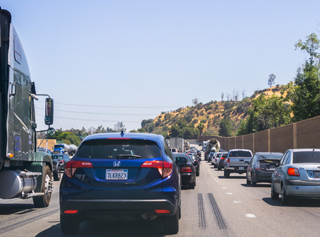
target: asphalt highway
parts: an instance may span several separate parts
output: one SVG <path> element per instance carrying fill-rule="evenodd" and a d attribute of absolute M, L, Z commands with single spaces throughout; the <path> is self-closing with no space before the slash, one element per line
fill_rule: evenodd
<path fill-rule="evenodd" d="M 246 185 L 245 174 L 239 175 L 233 174 L 227 179 L 223 177 L 223 171 L 217 171 L 209 162 L 201 161 L 200 175 L 197 179 L 197 184 L 194 190 L 183 187 L 182 194 L 182 217 L 180 221 L 180 231 L 176 236 L 273 236 L 309 236 L 320 236 L 320 200 L 299 200 L 291 206 L 282 206 L 280 200 L 271 200 L 270 195 L 270 184 L 258 184 L 256 188 Z M 52 199 L 49 207 L 40 209 L 34 208 L 32 200 L 13 199 L 9 200 L 0 200 L 0 236 L 62 236 L 59 220 L 59 182 L 55 181 Z M 81 225 L 78 236 L 164 236 L 162 223 L 156 220 L 152 221 L 129 222 L 125 221 L 111 222 L 86 222 Z"/>

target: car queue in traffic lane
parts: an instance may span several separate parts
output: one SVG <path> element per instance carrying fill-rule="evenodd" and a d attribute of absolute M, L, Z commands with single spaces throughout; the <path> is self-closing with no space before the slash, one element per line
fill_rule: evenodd
<path fill-rule="evenodd" d="M 224 169 L 224 178 L 230 178 L 230 159 L 236 159 L 236 162 L 242 162 L 232 166 L 232 170 L 242 175 L 243 171 L 243 167 L 245 167 L 246 173 L 246 185 L 250 185 L 254 187 L 259 183 L 270 183 L 270 197 L 275 200 L 280 198 L 282 205 L 287 205 L 294 204 L 297 199 L 309 199 L 320 198 L 320 149 L 290 149 L 285 152 L 285 154 L 278 152 L 257 152 L 247 161 L 242 157 L 244 150 L 242 149 L 233 149 L 228 152 L 217 152 L 211 156 L 209 161 L 217 171 Z"/>

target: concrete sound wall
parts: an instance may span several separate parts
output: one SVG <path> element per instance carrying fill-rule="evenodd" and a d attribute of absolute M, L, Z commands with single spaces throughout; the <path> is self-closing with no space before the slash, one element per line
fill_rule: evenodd
<path fill-rule="evenodd" d="M 255 152 L 284 152 L 288 149 L 297 148 L 320 148 L 320 116 L 318 116 L 313 118 L 302 121 L 288 125 L 271 129 L 266 130 L 251 134 L 241 136 L 233 137 L 209 136 L 199 136 L 197 141 L 202 142 L 208 140 L 211 138 L 215 138 L 219 140 L 222 149 L 228 150 L 233 149 L 249 149 Z"/>

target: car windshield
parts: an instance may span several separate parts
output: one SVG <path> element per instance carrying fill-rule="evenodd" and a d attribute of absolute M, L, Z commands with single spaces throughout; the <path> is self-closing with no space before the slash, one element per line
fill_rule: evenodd
<path fill-rule="evenodd" d="M 220 158 L 222 155 L 222 153 L 219 153 L 215 156 L 218 158 Z"/>
<path fill-rule="evenodd" d="M 173 160 L 175 162 L 177 161 L 175 160 L 179 157 L 180 158 L 184 158 L 188 160 L 187 157 L 189 156 L 184 156 L 180 154 L 172 154 Z"/>
<path fill-rule="evenodd" d="M 251 153 L 248 151 L 231 151 L 229 155 L 229 157 L 251 157 Z"/>
<path fill-rule="evenodd" d="M 61 155 L 53 155 L 53 159 L 63 159 L 63 156 Z"/>
<path fill-rule="evenodd" d="M 293 155 L 293 163 L 320 163 L 320 152 L 318 151 L 302 151 L 300 152 L 294 152 Z"/>
<path fill-rule="evenodd" d="M 132 155 L 132 158 L 143 158 L 141 159 L 161 157 L 161 151 L 156 142 L 148 140 L 130 139 L 95 139 L 93 140 L 84 141 L 80 146 L 77 152 L 76 156 L 83 158 L 106 159 L 116 159 L 121 157 L 123 158 L 125 157 L 130 158 L 130 155 Z"/>

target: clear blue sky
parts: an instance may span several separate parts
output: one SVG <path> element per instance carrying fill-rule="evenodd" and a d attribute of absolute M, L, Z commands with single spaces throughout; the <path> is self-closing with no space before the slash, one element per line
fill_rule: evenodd
<path fill-rule="evenodd" d="M 257 89 L 266 89 L 268 76 L 272 73 L 276 75 L 276 84 L 285 84 L 294 79 L 297 69 L 308 56 L 294 49 L 294 43 L 315 31 L 320 37 L 320 0 L 294 0 L 243 1 L 237 0 L 214 1 L 164 0 L 115 0 L 111 1 L 103 0 L 84 1 L 80 0 L 57 0 L 53 1 L 35 0 L 0 0 L 0 7 L 11 12 L 14 25 L 18 32 L 28 59 L 31 76 L 36 83 L 38 93 L 49 93 L 55 100 L 55 128 L 86 128 L 99 126 L 112 127 L 118 121 L 123 121 L 129 130 L 139 128 L 142 119 L 153 118 L 163 111 L 167 111 L 190 105 L 193 98 L 197 97 L 201 102 L 206 103 L 212 100 L 221 100 L 221 93 L 232 94 L 233 89 L 243 91 L 249 96 Z M 40 100 L 37 104 L 37 115 L 38 128 L 46 128 L 43 124 L 44 104 Z"/>

